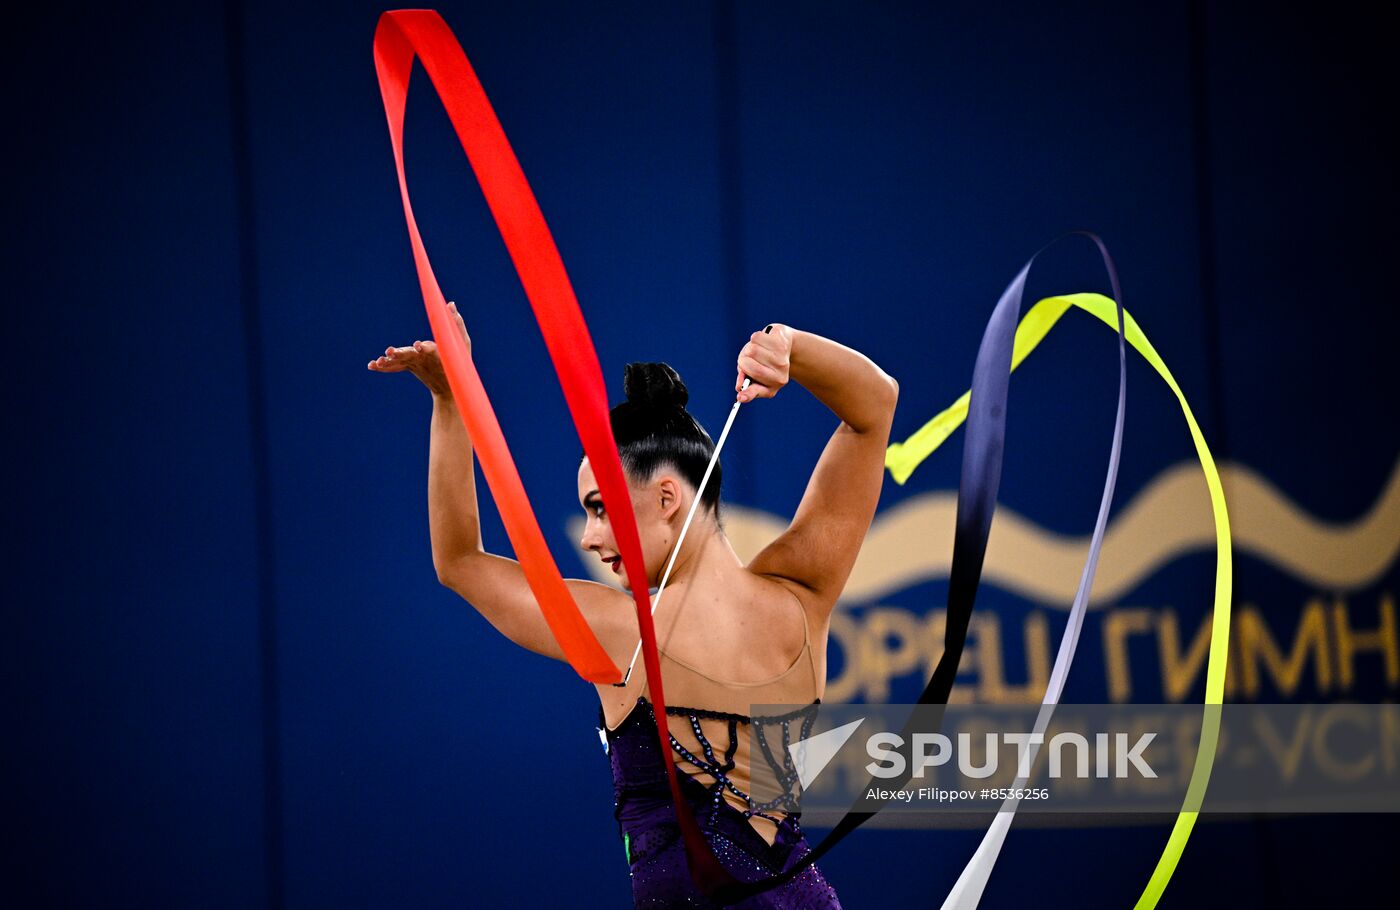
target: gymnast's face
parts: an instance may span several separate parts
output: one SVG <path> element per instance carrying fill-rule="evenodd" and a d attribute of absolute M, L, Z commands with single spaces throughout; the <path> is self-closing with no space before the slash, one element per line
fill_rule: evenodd
<path fill-rule="evenodd" d="M 628 476 L 628 486 L 641 543 L 649 586 L 654 587 L 658 584 L 672 545 L 679 531 L 682 485 L 675 473 L 661 469 L 652 478 L 642 481 Z M 630 590 L 631 586 L 621 563 L 620 551 L 589 460 L 584 458 L 578 470 L 578 497 L 586 515 L 586 525 L 580 544 L 608 565 L 625 589 Z"/>

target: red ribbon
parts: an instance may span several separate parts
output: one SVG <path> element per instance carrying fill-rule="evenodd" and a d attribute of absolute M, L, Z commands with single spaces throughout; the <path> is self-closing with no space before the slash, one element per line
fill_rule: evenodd
<path fill-rule="evenodd" d="M 433 10 L 386 11 L 378 21 L 372 49 L 392 143 L 405 215 L 424 303 L 450 386 L 519 562 L 552 632 L 572 667 L 587 681 L 605 684 L 621 681 L 621 673 L 603 649 L 574 602 L 547 547 L 496 418 L 464 340 L 456 331 L 429 262 L 411 207 L 404 169 L 403 131 L 406 96 L 415 56 L 420 59 L 449 116 L 513 261 L 540 328 L 584 450 L 589 459 L 612 523 L 635 603 L 660 745 L 693 879 L 708 893 L 736 882 L 720 864 L 700 832 L 681 792 L 671 748 L 645 567 L 628 488 L 611 429 L 605 386 L 593 344 L 561 259 L 537 203 L 476 74 L 446 22 Z"/>

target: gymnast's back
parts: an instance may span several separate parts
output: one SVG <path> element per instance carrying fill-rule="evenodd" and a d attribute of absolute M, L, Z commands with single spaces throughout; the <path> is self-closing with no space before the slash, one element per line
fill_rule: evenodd
<path fill-rule="evenodd" d="M 684 797 L 718 860 L 741 882 L 771 878 L 801 860 L 811 849 L 799 824 L 796 776 L 787 747 L 809 735 L 823 687 L 805 609 L 792 593 L 775 584 L 778 604 L 737 603 L 748 615 L 748 623 L 718 607 L 706 618 L 687 613 L 685 601 L 694 604 L 696 591 L 675 592 L 679 618 L 657 635 L 672 645 L 658 649 L 667 702 L 667 729 Z M 631 875 L 636 906 L 715 906 L 691 882 L 659 743 L 656 710 L 640 665 L 625 687 L 600 686 L 599 728 L 605 743 L 614 785 L 614 813 Z M 839 899 L 818 868 L 811 866 L 786 884 L 745 900 L 740 907 L 840 907 Z M 756 639 L 728 650 L 702 651 L 705 644 L 715 645 L 713 634 L 684 634 L 692 617 L 701 625 L 749 627 Z M 705 656 L 742 654 L 752 652 L 754 665 L 734 678 L 721 678 L 706 669 L 706 663 L 722 663 L 733 673 L 735 660 L 707 661 Z M 753 716 L 753 705 L 780 706 L 777 713 Z M 783 654 L 784 667 L 768 665 L 774 654 Z M 800 628 L 792 655 L 793 626 Z"/>

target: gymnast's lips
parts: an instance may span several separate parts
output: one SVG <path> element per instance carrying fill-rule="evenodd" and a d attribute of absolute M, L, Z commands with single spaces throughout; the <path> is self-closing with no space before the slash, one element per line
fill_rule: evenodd
<path fill-rule="evenodd" d="M 621 575 L 622 566 L 621 555 L 607 558 L 603 558 L 603 562 L 610 564 L 612 571 L 616 574 Z"/>

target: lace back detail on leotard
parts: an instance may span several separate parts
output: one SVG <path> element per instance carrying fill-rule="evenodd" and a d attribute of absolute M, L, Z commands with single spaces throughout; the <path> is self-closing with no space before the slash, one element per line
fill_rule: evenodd
<path fill-rule="evenodd" d="M 667 706 L 667 716 L 686 717 L 700 749 L 700 754 L 685 746 L 673 733 L 669 733 L 670 744 L 679 757 L 713 780 L 707 787 L 710 792 L 712 807 L 716 809 L 727 791 L 746 803 L 746 808 L 738 810 L 747 818 L 760 817 L 780 825 L 782 818 L 771 813 L 795 814 L 799 812 L 800 778 L 789 751 L 792 745 L 808 738 L 821 703 L 818 699 L 809 705 L 784 715 L 752 717 L 724 712 L 674 706 Z M 741 724 L 751 727 L 753 739 L 768 768 L 761 775 L 750 760 L 750 789 L 746 791 L 735 784 L 729 775 L 735 768 L 735 756 L 738 749 Z M 724 722 L 727 735 L 722 761 L 701 722 L 704 718 Z M 775 744 L 770 737 L 774 731 L 780 731 L 779 743 Z M 797 734 L 794 738 L 794 725 L 799 723 Z"/>

